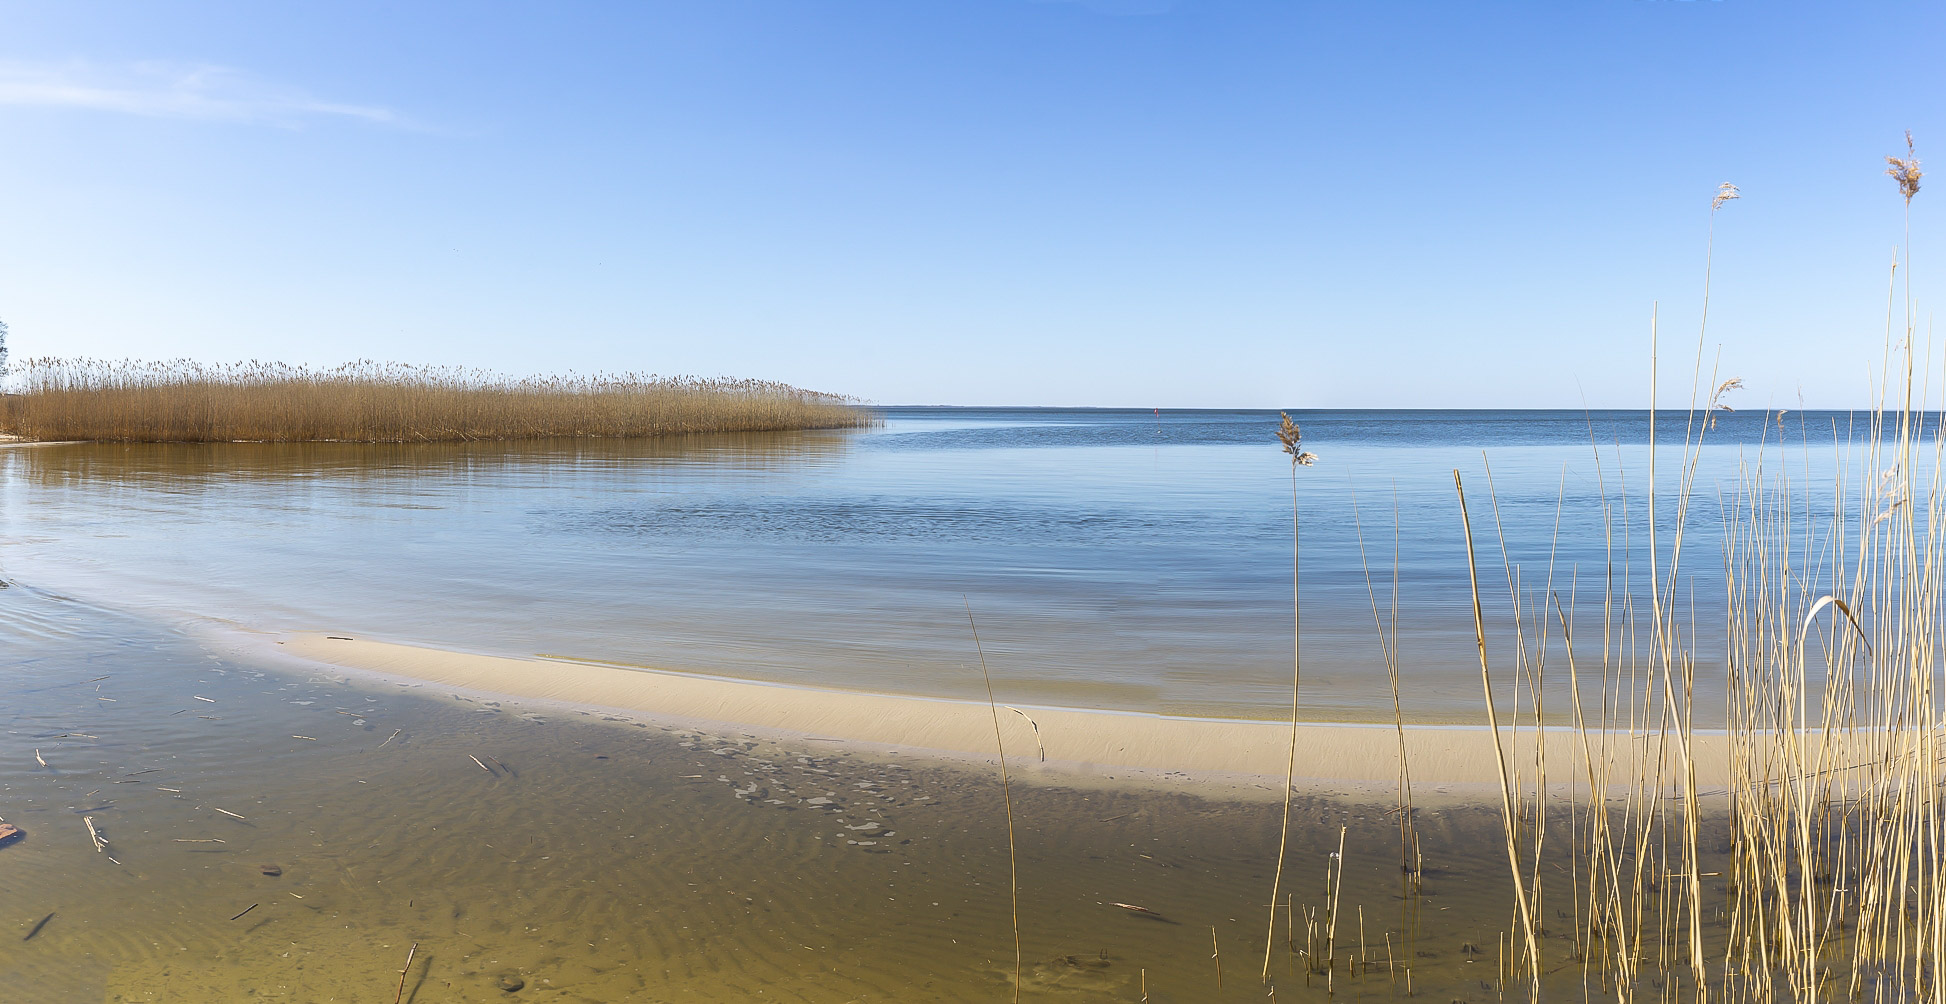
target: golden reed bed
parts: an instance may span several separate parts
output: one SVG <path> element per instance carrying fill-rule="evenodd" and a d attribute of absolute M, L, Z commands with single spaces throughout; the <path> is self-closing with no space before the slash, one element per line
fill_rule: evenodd
<path fill-rule="evenodd" d="M 184 360 L 166 362 L 36 359 L 14 368 L 13 390 L 0 411 L 0 432 L 30 440 L 153 442 L 414 442 L 582 437 L 619 438 L 676 434 L 860 427 L 877 419 L 846 398 L 768 381 L 622 375 L 511 377 L 475 370 L 361 362 L 325 369 L 260 362 L 213 365 Z"/>

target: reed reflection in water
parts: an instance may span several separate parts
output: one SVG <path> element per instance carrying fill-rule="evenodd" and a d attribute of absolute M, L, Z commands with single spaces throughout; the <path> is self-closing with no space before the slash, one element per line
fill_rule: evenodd
<path fill-rule="evenodd" d="M 1272 719 L 1288 704 L 1288 488 L 1274 442 L 1275 413 L 889 409 L 882 429 L 528 444 L 55 446 L 0 451 L 0 558 L 12 575 L 177 623 L 207 617 L 251 628 L 324 630 L 509 654 L 539 653 L 811 685 L 973 698 L 982 694 L 963 627 L 962 596 L 979 612 L 999 691 L 1013 702 Z M 1508 558 L 1561 588 L 1613 573 L 1624 590 L 1646 595 L 1645 413 L 1296 412 L 1320 461 L 1306 482 L 1306 714 L 1322 719 L 1385 720 L 1390 709 L 1353 510 L 1360 516 L 1379 595 L 1388 601 L 1396 545 L 1405 714 L 1423 721 L 1477 720 L 1468 588 L 1450 472 L 1485 486 L 1487 456 Z M 1733 478 L 1737 457 L 1782 428 L 1761 412 L 1723 416 L 1703 454 L 1698 482 L 1705 493 Z M 1835 452 L 1815 442 L 1848 435 L 1849 415 L 1791 415 L 1789 437 L 1804 439 L 1803 510 L 1817 519 Z M 1714 506 L 1696 505 L 1689 537 L 1699 624 L 1719 623 L 1721 593 Z M 1699 708 L 1720 705 L 1721 693 L 1702 692 Z"/>

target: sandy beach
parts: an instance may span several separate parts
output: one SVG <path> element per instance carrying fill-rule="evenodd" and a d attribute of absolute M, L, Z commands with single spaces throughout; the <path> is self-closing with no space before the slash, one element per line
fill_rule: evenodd
<path fill-rule="evenodd" d="M 366 674 L 585 709 L 626 712 L 687 726 L 735 729 L 965 760 L 992 760 L 995 732 L 992 710 L 984 702 L 827 690 L 553 659 L 483 655 L 319 633 L 277 636 L 274 649 L 282 656 Z M 1216 781 L 1228 787 L 1265 789 L 1285 772 L 1292 729 L 1289 723 L 1191 718 L 1006 704 L 1003 697 L 998 722 L 1010 762 L 1031 780 L 1139 782 Z M 1295 772 L 1302 789 L 1350 794 L 1392 792 L 1398 777 L 1399 735 L 1392 725 L 1323 723 L 1299 725 Z M 1408 725 L 1403 735 L 1416 793 L 1473 797 L 1498 791 L 1498 763 L 1486 728 Z M 1706 793 L 1722 789 L 1727 761 L 1725 736 L 1699 733 L 1694 738 L 1699 787 Z M 1545 751 L 1552 781 L 1569 782 L 1571 773 L 1584 772 L 1580 738 L 1568 730 L 1549 730 Z M 1634 758 L 1649 744 L 1617 733 L 1608 736 L 1610 776 L 1620 781 L 1634 776 Z M 1515 741 L 1502 729 L 1509 767 L 1532 777 L 1535 755 L 1531 729 Z"/>

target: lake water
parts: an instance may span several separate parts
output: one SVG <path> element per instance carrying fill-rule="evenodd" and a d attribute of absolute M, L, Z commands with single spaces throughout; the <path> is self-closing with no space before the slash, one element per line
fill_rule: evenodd
<path fill-rule="evenodd" d="M 966 611 L 974 612 L 1002 698 L 1018 703 L 1233 717 L 1287 715 L 1291 646 L 1291 465 L 1275 444 L 1276 412 L 895 408 L 873 430 L 615 441 L 417 445 L 70 445 L 0 451 L 0 568 L 10 577 L 174 626 L 215 623 L 255 630 L 309 629 L 495 653 L 552 655 L 801 684 L 946 696 L 980 693 Z M 1306 716 L 1320 719 L 1389 720 L 1392 706 L 1372 600 L 1390 622 L 1395 568 L 1404 713 L 1421 721 L 1477 721 L 1480 704 L 1465 550 L 1452 472 L 1466 478 L 1497 658 L 1508 655 L 1508 562 L 1531 599 L 1552 591 L 1598 628 L 1604 575 L 1646 604 L 1648 421 L 1646 412 L 1300 412 L 1315 466 L 1298 470 Z M 1839 441 L 1863 434 L 1850 415 L 1731 413 L 1709 432 L 1698 469 L 1680 600 L 1705 628 L 1721 605 L 1718 495 L 1767 439 L 1801 484 L 1828 485 Z M 1665 414 L 1658 453 L 1663 560 L 1673 536 L 1686 416 Z M 1830 509 L 1829 491 L 1808 494 L 1807 516 Z"/>
<path fill-rule="evenodd" d="M 455 1002 L 1008 1001 L 1014 966 L 1007 813 L 1018 850 L 1023 1001 L 1261 1001 L 1267 894 L 1280 837 L 1273 783 L 1248 799 L 1187 784 L 1175 790 L 1077 789 L 1035 780 L 1034 764 L 1016 762 L 1010 806 L 994 769 L 944 765 L 923 756 L 860 754 L 832 744 L 665 727 L 626 716 L 448 693 L 283 665 L 260 665 L 132 616 L 21 585 L 0 590 L 0 816 L 24 832 L 0 848 L 0 989 L 10 1004 L 238 1000 Z M 1399 828 L 1388 798 L 1297 798 L 1270 974 L 1284 1001 L 1347 999 L 1494 1000 L 1494 947 L 1512 911 L 1497 809 L 1421 793 L 1415 818 L 1427 869 L 1424 889 L 1407 889 L 1399 868 Z M 1306 972 L 1307 919 L 1324 918 L 1337 901 L 1335 981 Z M 1581 992 L 1570 920 L 1544 946 L 1555 991 Z M 1549 873 L 1563 875 L 1549 908 L 1571 916 L 1568 841 L 1550 841 Z"/>
<path fill-rule="evenodd" d="M 834 687 L 970 696 L 977 680 L 964 610 L 974 609 L 1004 701 L 1273 718 L 1288 699 L 1290 463 L 1274 446 L 1274 413 L 894 410 L 875 430 L 645 442 L 375 446 L 51 446 L 0 450 L 0 742 L 0 816 L 25 832 L 0 848 L 0 991 L 9 1001 L 290 1000 L 1006 1000 L 1013 974 L 1008 819 L 1018 852 L 1023 1000 L 1263 1001 L 1262 954 L 1284 999 L 1492 1000 L 1512 908 L 1498 809 L 1418 790 L 1424 888 L 1406 886 L 1390 796 L 1305 795 L 1294 806 L 1282 918 L 1266 942 L 1265 907 L 1281 826 L 1274 789 L 1080 787 L 1019 762 L 1010 803 L 991 769 L 666 723 L 240 658 L 211 629 L 322 629 L 489 652 L 546 653 Z M 1599 577 L 1609 528 L 1642 582 L 1646 415 L 1415 412 L 1300 415 L 1317 466 L 1300 471 L 1306 704 L 1311 717 L 1385 719 L 1391 706 L 1352 514 L 1361 512 L 1382 607 L 1398 567 L 1404 708 L 1416 719 L 1477 722 L 1478 678 L 1453 468 L 1466 477 L 1499 657 L 1510 631 L 1493 501 L 1525 591 Z M 1574 963 L 1579 888 L 1571 840 L 1547 841 L 1549 996 L 1607 991 Z M 1698 499 L 1712 496 L 1776 425 L 1738 414 L 1713 431 L 1697 474 Z M 1698 624 L 1709 623 L 1717 509 L 1699 501 L 1690 532 Z M 1831 416 L 1811 416 L 1827 445 L 1786 451 L 1802 484 L 1829 484 Z M 1304 955 L 1338 901 L 1331 977 L 1307 972 Z M 1728 831 L 1709 819 L 1702 867 L 1723 870 Z M 1706 949 L 1721 958 L 1729 927 L 1711 924 Z"/>

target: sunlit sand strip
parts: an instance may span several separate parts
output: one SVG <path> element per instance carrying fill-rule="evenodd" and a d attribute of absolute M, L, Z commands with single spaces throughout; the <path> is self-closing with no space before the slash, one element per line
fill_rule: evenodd
<path fill-rule="evenodd" d="M 798 687 L 550 659 L 503 657 L 307 633 L 284 636 L 277 641 L 282 654 L 344 668 L 512 697 L 632 712 L 688 724 L 715 723 L 811 738 L 972 758 L 991 757 L 993 723 L 986 703 Z M 1289 723 L 1206 719 L 1025 706 L 1000 712 L 1010 760 L 1029 766 L 1045 762 L 1038 774 L 1051 780 L 1090 775 L 1118 781 L 1189 774 L 1239 780 L 1282 776 L 1291 730 Z M 1299 728 L 1298 773 L 1313 788 L 1388 790 L 1397 777 L 1398 736 L 1389 725 L 1306 724 Z M 1416 792 L 1429 795 L 1448 785 L 1456 794 L 1497 790 L 1495 758 L 1485 728 L 1408 726 L 1404 734 Z M 1582 740 L 1569 730 L 1548 733 L 1549 781 L 1567 782 L 1584 770 L 1576 759 Z M 1701 787 L 1721 789 L 1725 773 L 1725 737 L 1706 733 L 1695 738 Z M 1635 776 L 1633 757 L 1650 755 L 1654 740 L 1612 733 L 1609 776 L 1619 781 Z M 1512 758 L 1533 757 L 1530 731 Z"/>

